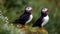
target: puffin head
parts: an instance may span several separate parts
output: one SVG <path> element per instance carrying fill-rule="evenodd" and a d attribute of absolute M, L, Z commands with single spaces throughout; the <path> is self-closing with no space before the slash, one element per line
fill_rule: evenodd
<path fill-rule="evenodd" d="M 25 11 L 29 13 L 31 13 L 33 10 L 33 8 L 29 6 L 25 8 Z"/>
<path fill-rule="evenodd" d="M 42 8 L 41 11 L 43 13 L 47 13 L 48 12 L 48 8 Z"/>

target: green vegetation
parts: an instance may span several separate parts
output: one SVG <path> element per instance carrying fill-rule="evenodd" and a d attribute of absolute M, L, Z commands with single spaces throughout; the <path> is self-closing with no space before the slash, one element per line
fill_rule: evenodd
<path fill-rule="evenodd" d="M 60 0 L 0 0 L 0 12 L 1 10 L 0 15 L 0 34 L 19 34 L 20 32 L 21 31 L 17 32 L 19 29 L 19 28 L 15 26 L 17 25 L 12 25 L 12 22 L 16 19 L 24 12 L 24 8 L 27 6 L 32 6 L 34 9 L 33 16 L 34 16 L 33 20 L 27 25 L 33 26 L 32 25 L 40 16 L 40 12 L 41 8 L 45 7 L 49 8 L 50 12 L 48 12 L 49 17 L 50 15 L 50 20 L 49 21 L 44 27 L 48 32 L 50 34 L 60 34 Z M 30 31 L 30 30 L 29 29 L 29 31 Z"/>

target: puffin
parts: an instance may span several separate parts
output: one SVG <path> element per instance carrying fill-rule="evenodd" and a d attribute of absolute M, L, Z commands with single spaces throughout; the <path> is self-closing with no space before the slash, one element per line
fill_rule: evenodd
<path fill-rule="evenodd" d="M 47 32 L 46 31 L 43 27 L 44 25 L 48 23 L 49 19 L 49 17 L 47 13 L 49 10 L 48 8 L 42 8 L 41 11 L 41 15 L 37 20 L 32 26 L 32 27 L 36 27 L 41 28 L 39 29 L 43 32 Z"/>
<path fill-rule="evenodd" d="M 32 16 L 33 8 L 30 6 L 26 6 L 28 7 L 25 7 L 24 13 L 20 16 L 19 17 L 19 18 L 14 21 L 14 23 L 19 24 L 22 26 L 19 28 L 26 28 L 27 24 L 33 19 L 33 14 Z"/>

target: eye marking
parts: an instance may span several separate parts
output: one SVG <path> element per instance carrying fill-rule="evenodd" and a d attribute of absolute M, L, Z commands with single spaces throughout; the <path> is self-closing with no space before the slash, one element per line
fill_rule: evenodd
<path fill-rule="evenodd" d="M 47 11 L 49 9 L 45 8 L 43 9 L 41 10 L 43 11 Z"/>
<path fill-rule="evenodd" d="M 32 7 L 28 7 L 24 10 L 31 11 L 32 9 Z"/>
<path fill-rule="evenodd" d="M 29 9 L 29 8 L 28 7 L 28 9 Z"/>

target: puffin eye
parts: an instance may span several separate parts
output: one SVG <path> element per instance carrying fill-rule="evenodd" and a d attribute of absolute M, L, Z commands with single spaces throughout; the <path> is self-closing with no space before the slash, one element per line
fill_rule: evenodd
<path fill-rule="evenodd" d="M 28 7 L 28 9 L 29 9 L 29 8 Z"/>
<path fill-rule="evenodd" d="M 45 10 L 45 9 L 44 8 L 44 10 Z"/>

